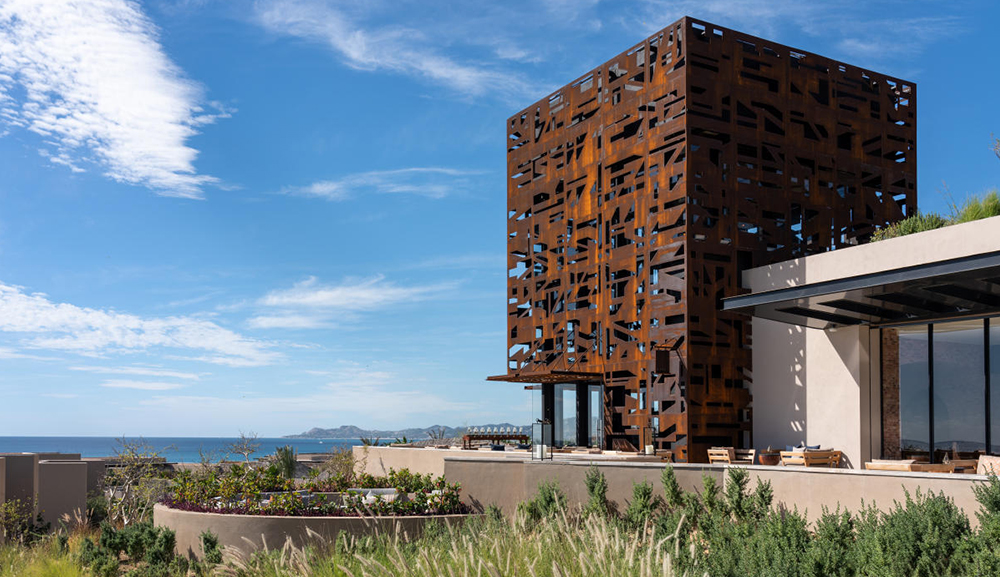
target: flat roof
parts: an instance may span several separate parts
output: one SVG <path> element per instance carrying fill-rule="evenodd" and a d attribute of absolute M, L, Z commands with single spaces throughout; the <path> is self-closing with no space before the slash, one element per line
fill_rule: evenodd
<path fill-rule="evenodd" d="M 931 262 L 859 275 L 752 293 L 723 299 L 722 310 L 745 313 L 757 317 L 820 329 L 853 325 L 878 325 L 925 321 L 963 316 L 984 316 L 1000 312 L 1000 250 L 980 254 Z"/>
<path fill-rule="evenodd" d="M 585 372 L 552 370 L 554 371 L 527 373 L 515 373 L 504 375 L 499 375 L 487 377 L 487 381 L 494 381 L 520 383 L 540 383 L 538 384 L 559 383 L 590 382 L 603 380 L 603 373 L 597 372 Z"/>

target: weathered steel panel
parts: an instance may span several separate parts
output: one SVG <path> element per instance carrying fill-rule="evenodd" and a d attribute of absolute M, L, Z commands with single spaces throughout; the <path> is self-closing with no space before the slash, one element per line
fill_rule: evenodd
<path fill-rule="evenodd" d="M 605 439 L 609 447 L 628 448 L 648 443 L 645 428 L 655 424 L 655 443 L 683 458 L 701 461 L 709 445 L 749 445 L 751 363 L 749 318 L 720 311 L 719 299 L 738 293 L 741 270 L 864 241 L 876 225 L 898 220 L 915 206 L 915 85 L 689 18 L 680 20 L 508 120 L 508 311 L 509 377 L 521 379 L 561 370 L 605 375 Z"/>

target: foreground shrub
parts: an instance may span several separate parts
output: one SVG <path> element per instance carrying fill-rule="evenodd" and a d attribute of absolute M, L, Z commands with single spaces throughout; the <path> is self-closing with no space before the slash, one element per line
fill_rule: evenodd
<path fill-rule="evenodd" d="M 588 468 L 584 483 L 588 494 L 588 502 L 583 512 L 588 515 L 594 514 L 605 515 L 609 514 L 609 504 L 607 498 L 608 485 L 605 477 L 596 466 L 592 465 Z"/>
<path fill-rule="evenodd" d="M 524 514 L 532 523 L 548 518 L 554 517 L 566 510 L 566 498 L 555 481 L 540 483 L 535 498 L 518 504 L 518 512 Z"/>
<path fill-rule="evenodd" d="M 625 512 L 625 521 L 628 526 L 634 529 L 639 528 L 643 526 L 654 517 L 660 506 L 660 499 L 653 494 L 653 485 L 647 481 L 642 482 L 633 484 L 633 492 L 632 497 Z"/>

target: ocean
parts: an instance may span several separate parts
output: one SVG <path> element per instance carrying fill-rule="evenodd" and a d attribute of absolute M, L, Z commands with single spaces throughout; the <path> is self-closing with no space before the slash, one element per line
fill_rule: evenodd
<path fill-rule="evenodd" d="M 0 453 L 43 452 L 81 453 L 81 457 L 104 457 L 113 456 L 120 445 L 119 438 L 111 437 L 0 437 Z M 213 453 L 216 461 L 226 458 L 226 448 L 240 439 L 236 438 L 163 437 L 146 437 L 142 439 L 170 462 L 200 462 L 199 449 L 207 453 Z M 260 448 L 254 456 L 273 454 L 276 448 L 288 445 L 292 446 L 298 453 L 322 453 L 341 447 L 360 445 L 360 441 L 356 439 L 337 439 L 329 440 L 307 439 L 259 438 L 255 441 L 260 444 Z M 229 459 L 242 459 L 241 456 L 229 455 Z M 133 437 L 128 441 L 136 441 Z"/>

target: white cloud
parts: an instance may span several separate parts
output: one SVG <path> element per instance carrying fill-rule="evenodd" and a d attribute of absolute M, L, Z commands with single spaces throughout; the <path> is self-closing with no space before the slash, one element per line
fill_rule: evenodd
<path fill-rule="evenodd" d="M 53 303 L 43 294 L 25 294 L 20 287 L 0 283 L 0 332 L 21 333 L 32 336 L 23 343 L 29 347 L 70 351 L 82 354 L 95 354 L 144 351 L 154 349 L 183 349 L 203 352 L 194 359 L 232 366 L 260 366 L 276 362 L 282 355 L 270 350 L 270 344 L 240 335 L 209 320 L 180 316 L 145 318 L 125 313 L 81 307 L 66 303 Z"/>
<path fill-rule="evenodd" d="M 282 192 L 299 196 L 312 197 L 334 201 L 345 200 L 360 194 L 372 193 L 385 194 L 409 194 L 439 199 L 456 193 L 470 191 L 474 188 L 472 178 L 484 173 L 479 171 L 434 167 L 418 167 L 383 171 L 372 171 L 350 175 L 340 179 L 318 181 L 302 187 L 286 187 Z"/>
<path fill-rule="evenodd" d="M 259 304 L 272 307 L 290 306 L 334 310 L 364 311 L 401 303 L 426 299 L 451 287 L 451 285 L 436 285 L 401 287 L 385 280 L 383 274 L 366 279 L 349 281 L 336 285 L 321 285 L 314 276 L 298 283 L 289 289 L 273 291 L 260 300 Z"/>
<path fill-rule="evenodd" d="M 466 95 L 479 96 L 489 93 L 511 96 L 534 94 L 537 90 L 520 78 L 508 72 L 460 62 L 442 54 L 433 45 L 435 39 L 415 29 L 396 26 L 366 28 L 359 20 L 356 8 L 354 17 L 331 3 L 313 0 L 263 0 L 256 3 L 256 19 L 264 28 L 274 33 L 295 37 L 324 44 L 337 54 L 346 65 L 359 70 L 385 70 L 420 77 Z"/>
<path fill-rule="evenodd" d="M 80 395 L 76 394 L 68 393 L 46 393 L 41 395 L 41 396 L 49 398 L 60 399 L 72 399 L 79 398 Z"/>
<path fill-rule="evenodd" d="M 261 315 L 253 317 L 247 321 L 250 328 L 261 329 L 281 328 L 292 329 L 302 329 L 329 328 L 333 326 L 327 320 L 313 316 L 301 314 L 281 314 L 277 315 Z"/>
<path fill-rule="evenodd" d="M 200 375 L 193 373 L 189 373 L 154 367 L 137 366 L 119 367 L 83 366 L 73 366 L 68 369 L 75 371 L 82 371 L 103 374 L 114 374 L 174 378 L 190 380 L 200 380 Z"/>
<path fill-rule="evenodd" d="M 101 383 L 100 387 L 111 388 L 130 389 L 152 391 L 162 391 L 178 389 L 185 385 L 174 383 L 127 380 L 109 380 Z"/>
<path fill-rule="evenodd" d="M 0 347 L 0 360 L 13 359 L 39 360 L 44 361 L 57 360 L 51 357 L 47 357 L 29 354 L 21 352 L 13 348 L 7 347 Z"/>
<path fill-rule="evenodd" d="M 158 29 L 133 0 L 8 0 L 0 3 L 0 121 L 38 133 L 46 143 L 41 153 L 52 162 L 80 172 L 86 164 L 97 163 L 115 181 L 148 187 L 163 195 L 201 199 L 204 185 L 218 182 L 214 177 L 198 174 L 193 165 L 199 151 L 186 144 L 199 127 L 231 113 L 216 103 L 202 103 L 202 89 L 187 78 L 158 44 Z M 207 113 L 203 105 L 215 108 L 216 113 Z"/>
<path fill-rule="evenodd" d="M 444 296 L 456 286 L 453 282 L 429 285 L 400 286 L 386 280 L 382 274 L 367 279 L 350 279 L 338 284 L 321 284 L 316 277 L 310 277 L 286 289 L 272 291 L 257 301 L 257 305 L 269 309 L 277 309 L 276 313 L 269 312 L 250 318 L 247 323 L 254 328 L 327 328 L 333 326 L 334 320 L 345 320 L 356 314 Z"/>

